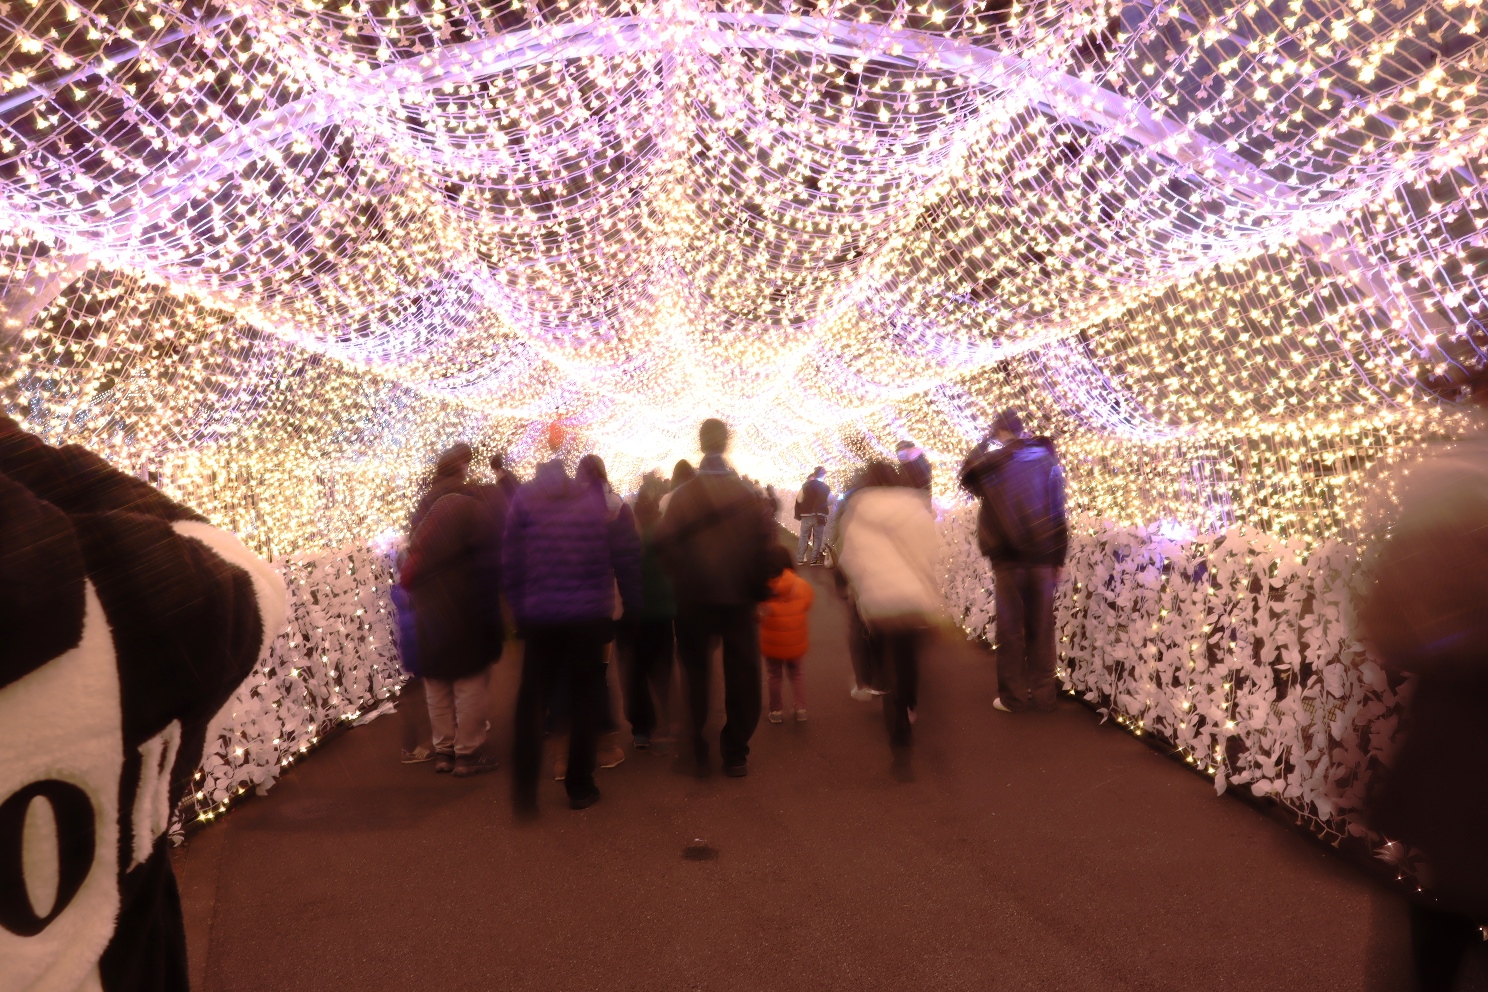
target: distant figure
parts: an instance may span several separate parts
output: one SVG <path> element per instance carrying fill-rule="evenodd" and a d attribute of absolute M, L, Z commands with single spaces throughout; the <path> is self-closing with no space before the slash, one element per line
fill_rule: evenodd
<path fill-rule="evenodd" d="M 504 635 L 499 603 L 500 551 L 499 512 L 473 487 L 444 486 L 442 495 L 424 512 L 411 540 L 400 580 L 410 594 L 414 613 L 419 671 L 423 680 L 433 738 L 435 771 L 464 777 L 494 770 L 498 764 L 486 749 L 490 666 L 500 657 Z M 441 467 L 454 461 L 453 449 L 440 457 Z M 453 473 L 443 473 L 435 482 L 457 478 Z"/>
<path fill-rule="evenodd" d="M 506 452 L 498 452 L 490 457 L 489 463 L 496 480 L 496 485 L 500 488 L 508 503 L 514 496 L 520 485 L 520 480 L 505 467 Z"/>
<path fill-rule="evenodd" d="M 826 473 L 825 467 L 817 466 L 803 485 L 796 498 L 795 517 L 801 522 L 796 560 L 798 564 L 821 565 L 822 546 L 830 504 L 830 489 L 823 479 Z"/>
<path fill-rule="evenodd" d="M 978 529 L 978 547 L 990 559 L 994 572 L 999 695 L 992 704 L 1000 711 L 1053 710 L 1057 700 L 1053 598 L 1067 554 L 1064 478 L 1051 439 L 1027 437 L 1017 413 L 1009 408 L 997 416 L 988 435 L 967 457 L 960 471 L 960 483 L 981 501 Z"/>
<path fill-rule="evenodd" d="M 677 633 L 679 659 L 686 673 L 692 722 L 693 754 L 697 775 L 710 771 L 708 745 L 702 736 L 709 709 L 710 656 L 715 643 L 722 643 L 726 720 L 719 739 L 724 772 L 734 778 L 746 775 L 750 739 L 757 726 L 761 705 L 761 672 L 755 606 L 767 597 L 766 548 L 778 542 L 777 526 L 766 505 L 724 461 L 730 435 L 724 422 L 711 418 L 701 425 L 699 436 L 704 455 L 696 477 L 676 489 L 657 530 L 656 543 L 671 574 L 678 602 Z"/>
<path fill-rule="evenodd" d="M 1476 434 L 1455 443 L 1451 451 L 1422 461 L 1400 480 L 1400 511 L 1377 557 L 1373 581 L 1357 608 L 1365 639 L 1390 672 L 1414 676 L 1393 763 L 1379 773 L 1367 792 L 1366 815 L 1372 828 L 1424 854 L 1423 892 L 1411 899 L 1410 920 L 1418 987 L 1429 992 L 1451 990 L 1469 948 L 1482 942 L 1478 926 L 1488 918 L 1488 692 L 1488 439 L 1481 423 Z M 1488 398 L 1488 372 L 1468 381 L 1479 404 Z"/>
<path fill-rule="evenodd" d="M 667 484 L 658 476 L 644 481 L 635 503 L 634 514 L 641 541 L 642 604 L 638 612 L 620 630 L 619 652 L 624 673 L 624 694 L 627 719 L 631 725 L 633 746 L 639 750 L 650 749 L 658 723 L 658 713 L 669 714 L 670 689 L 675 653 L 674 621 L 676 614 L 676 596 L 656 547 L 656 531 L 662 516 L 660 502 L 667 493 Z"/>
<path fill-rule="evenodd" d="M 909 754 L 918 704 L 918 651 L 925 632 L 944 612 L 937 571 L 940 541 L 930 510 L 914 487 L 905 486 L 899 472 L 888 461 L 871 462 L 843 514 L 840 526 L 839 566 L 848 584 L 852 606 L 866 637 L 865 648 L 871 675 L 883 698 L 883 708 L 896 774 L 906 778 L 910 773 Z"/>
<path fill-rule="evenodd" d="M 899 463 L 899 469 L 906 485 L 923 491 L 928 498 L 932 485 L 932 469 L 927 457 L 922 449 L 911 440 L 901 440 L 896 447 L 896 457 Z"/>
<path fill-rule="evenodd" d="M 769 698 L 769 722 L 779 724 L 784 720 L 782 674 L 789 676 L 797 723 L 807 720 L 804 684 L 804 656 L 809 648 L 809 612 L 814 600 L 814 587 L 796 573 L 790 553 L 785 546 L 776 545 L 769 547 L 770 597 L 759 607 L 760 645 L 766 663 Z"/>
<path fill-rule="evenodd" d="M 694 478 L 697 473 L 693 466 L 685 459 L 681 459 L 675 464 L 671 479 L 670 490 L 661 496 L 659 504 L 660 511 L 664 514 L 669 506 L 673 493 L 684 484 Z"/>
<path fill-rule="evenodd" d="M 520 487 L 508 513 L 502 561 L 504 589 L 526 647 L 516 708 L 513 760 L 513 803 L 518 816 L 535 815 L 547 683 L 567 670 L 571 724 L 565 782 L 570 808 L 585 809 L 601 797 L 594 781 L 597 729 L 603 711 L 605 686 L 605 645 L 613 638 L 616 588 L 627 611 L 639 608 L 641 595 L 640 546 L 633 524 L 611 512 L 606 493 L 598 486 L 570 479 L 557 452 L 565 440 L 562 430 L 549 432 L 549 444 L 556 456 L 538 467 L 533 480 Z"/>
<path fill-rule="evenodd" d="M 408 532 L 410 536 L 415 532 L 433 505 L 443 496 L 452 492 L 462 492 L 466 488 L 468 471 L 473 456 L 469 444 L 458 442 L 440 454 L 433 478 L 420 498 L 412 515 Z"/>

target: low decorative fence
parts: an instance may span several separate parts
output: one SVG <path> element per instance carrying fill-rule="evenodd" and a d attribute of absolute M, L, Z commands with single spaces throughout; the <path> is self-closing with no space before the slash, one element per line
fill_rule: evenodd
<path fill-rule="evenodd" d="M 184 821 L 210 822 L 251 789 L 263 794 L 284 770 L 338 726 L 365 720 L 389 705 L 405 678 L 398 661 L 395 618 L 389 593 L 393 578 L 390 559 L 373 549 L 362 547 L 276 562 L 289 594 L 288 625 L 214 721 L 190 796 L 178 812 Z"/>
<path fill-rule="evenodd" d="M 1385 760 L 1399 713 L 1397 688 L 1357 640 L 1351 604 L 1360 573 L 1356 551 L 1338 541 L 1309 546 L 1301 539 L 1286 541 L 1246 526 L 1192 539 L 1165 535 L 1163 528 L 1122 527 L 1085 521 L 1075 524 L 1056 614 L 1061 677 L 1064 686 L 1137 734 L 1152 734 L 1179 750 L 1186 761 L 1215 779 L 1217 793 L 1238 786 L 1283 804 L 1320 836 L 1336 844 L 1351 836 L 1379 849 L 1383 839 L 1371 836 L 1359 815 L 1370 772 Z M 964 506 L 943 513 L 947 605 L 969 635 L 994 641 L 996 621 L 990 568 L 975 546 L 976 506 Z"/>

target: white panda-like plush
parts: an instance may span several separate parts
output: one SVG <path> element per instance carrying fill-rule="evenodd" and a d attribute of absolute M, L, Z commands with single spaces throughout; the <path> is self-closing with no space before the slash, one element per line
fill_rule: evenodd
<path fill-rule="evenodd" d="M 180 903 L 166 849 L 169 812 L 184 795 L 201 755 L 208 723 L 244 679 L 285 621 L 285 590 L 278 576 L 231 535 L 82 448 L 48 446 L 0 416 L 0 992 L 185 990 L 188 983 Z"/>

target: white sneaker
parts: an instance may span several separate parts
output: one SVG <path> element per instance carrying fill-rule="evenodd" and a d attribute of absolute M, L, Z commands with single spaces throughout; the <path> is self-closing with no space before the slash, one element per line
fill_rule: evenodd
<path fill-rule="evenodd" d="M 874 692 L 870 689 L 860 687 L 855 684 L 851 690 L 850 695 L 853 700 L 861 702 L 871 701 L 875 696 Z"/>
<path fill-rule="evenodd" d="M 1002 712 L 1009 713 L 1013 712 L 1001 701 L 1000 697 L 994 699 L 993 706 L 994 709 Z"/>
<path fill-rule="evenodd" d="M 783 722 L 784 715 L 782 710 L 773 710 L 769 712 L 768 717 L 769 722 L 773 724 L 779 724 Z"/>
<path fill-rule="evenodd" d="M 795 721 L 799 723 L 807 721 L 807 711 L 803 708 L 795 710 Z"/>

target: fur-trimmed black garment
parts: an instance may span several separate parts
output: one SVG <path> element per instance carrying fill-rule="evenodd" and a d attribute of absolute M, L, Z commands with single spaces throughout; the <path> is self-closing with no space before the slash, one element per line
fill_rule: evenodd
<path fill-rule="evenodd" d="M 285 622 L 286 595 L 278 575 L 232 536 L 81 447 L 50 447 L 0 416 L 0 805 L 0 987 L 34 992 L 185 990 L 188 985 L 180 904 L 165 847 L 169 812 L 184 795 L 202 753 L 206 729 Z"/>

